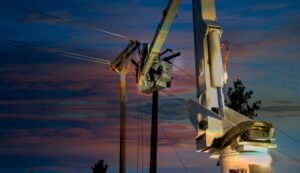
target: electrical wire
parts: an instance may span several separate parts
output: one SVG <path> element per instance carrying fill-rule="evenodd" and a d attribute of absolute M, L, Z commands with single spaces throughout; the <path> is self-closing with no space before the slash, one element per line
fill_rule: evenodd
<path fill-rule="evenodd" d="M 144 130 L 143 132 L 144 126 L 144 120 L 143 116 L 144 118 L 143 109 L 144 111 L 143 106 L 144 97 L 142 95 L 141 102 L 142 100 L 141 109 L 141 139 L 142 155 L 142 166 L 141 170 L 142 168 L 142 173 L 144 172 Z"/>
<path fill-rule="evenodd" d="M 52 48 L 38 47 L 35 45 L 30 44 L 22 42 L 10 40 L 2 39 L 0 39 L 0 43 L 3 44 L 9 45 L 22 48 L 29 49 L 42 52 L 56 53 L 66 57 L 75 59 L 87 61 L 100 64 L 109 65 L 110 63 L 110 61 L 89 56 L 79 54 L 71 52 L 61 50 Z"/>
<path fill-rule="evenodd" d="M 140 149 L 140 117 L 141 113 L 140 106 L 141 108 L 140 101 L 140 97 L 138 94 L 138 110 L 137 121 L 138 119 L 137 128 L 137 141 L 138 139 L 137 144 L 137 164 L 136 162 L 137 167 L 136 169 L 137 173 L 139 172 L 139 165 L 140 161 L 139 163 Z"/>
<path fill-rule="evenodd" d="M 183 168 L 186 173 L 190 173 L 189 172 L 184 162 L 183 161 L 183 160 L 180 156 L 177 150 L 176 149 L 176 148 L 170 139 L 165 130 L 161 125 L 160 127 L 161 129 L 166 138 L 173 149 L 174 153 L 175 151 L 176 156 L 178 159 Z"/>
<path fill-rule="evenodd" d="M 105 33 L 103 34 L 108 34 L 115 37 L 121 38 L 127 40 L 137 40 L 131 37 L 120 34 L 119 34 L 112 32 L 106 30 L 98 27 L 97 26 L 86 23 L 82 23 L 77 21 L 62 17 L 50 14 L 36 10 L 19 6 L 19 5 L 8 3 L 1 3 L 4 5 L 18 9 L 22 10 L 26 12 L 29 12 L 38 14 L 45 17 L 51 18 L 55 20 L 73 25 L 83 28 L 85 28 L 100 32 Z"/>
<path fill-rule="evenodd" d="M 194 76 L 190 74 L 182 68 L 180 67 L 174 63 L 170 62 L 174 67 L 178 69 L 190 78 L 194 81 L 196 81 L 196 80 Z"/>
<path fill-rule="evenodd" d="M 300 145 L 300 141 L 293 137 L 288 134 L 282 130 L 277 127 L 274 126 L 275 130 L 276 130 L 287 137 L 291 140 Z M 262 119 L 263 118 L 257 117 L 256 118 L 262 121 L 266 121 Z"/>

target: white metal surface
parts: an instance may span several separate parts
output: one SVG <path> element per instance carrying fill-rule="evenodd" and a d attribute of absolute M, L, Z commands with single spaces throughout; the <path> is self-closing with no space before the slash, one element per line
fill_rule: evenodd
<path fill-rule="evenodd" d="M 161 22 L 160 23 L 152 42 L 150 47 L 148 56 L 146 58 L 144 65 L 144 67 L 142 67 L 141 72 L 139 79 L 139 87 L 143 89 L 143 84 L 147 79 L 149 75 L 149 71 L 159 58 L 159 55 L 162 47 L 165 42 L 166 39 L 170 29 L 172 23 L 176 16 L 180 3 L 181 0 L 170 0 L 167 8 L 164 12 L 164 16 Z"/>
<path fill-rule="evenodd" d="M 197 94 L 199 105 L 195 104 L 194 102 L 190 102 L 190 118 L 197 132 L 196 140 L 197 144 L 197 151 L 205 151 L 209 152 L 211 158 L 219 158 L 222 173 L 262 173 L 271 173 L 270 165 L 272 160 L 267 149 L 276 147 L 276 145 L 271 143 L 273 136 L 274 129 L 270 123 L 254 121 L 239 113 L 224 106 L 222 87 L 226 82 L 227 74 L 224 73 L 220 48 L 221 27 L 216 22 L 215 0 L 193 0 L 193 11 L 194 33 L 196 71 L 197 79 Z"/>

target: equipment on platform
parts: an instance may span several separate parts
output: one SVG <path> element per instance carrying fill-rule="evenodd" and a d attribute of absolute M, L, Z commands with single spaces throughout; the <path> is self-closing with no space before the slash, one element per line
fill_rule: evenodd
<path fill-rule="evenodd" d="M 152 68 L 150 69 L 149 74 L 142 82 L 141 80 L 140 90 L 147 94 L 155 92 L 171 86 L 172 76 L 172 66 L 169 62 L 162 60 L 159 61 L 153 64 Z"/>
<path fill-rule="evenodd" d="M 167 62 L 168 61 L 161 60 L 161 54 L 160 52 L 169 32 L 170 27 L 172 23 L 175 18 L 180 4 L 180 0 L 170 0 L 166 10 L 164 10 L 162 19 L 159 25 L 155 35 L 151 44 L 149 48 L 148 53 L 145 57 L 141 58 L 143 61 L 141 62 L 142 64 L 138 78 L 139 88 L 142 92 L 148 93 L 152 93 L 159 90 L 169 87 L 172 79 L 171 75 L 172 67 L 171 63 Z"/>

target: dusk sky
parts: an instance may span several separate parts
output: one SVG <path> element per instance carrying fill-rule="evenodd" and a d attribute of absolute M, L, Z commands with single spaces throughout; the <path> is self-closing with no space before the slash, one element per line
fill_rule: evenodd
<path fill-rule="evenodd" d="M 14 0 L 0 0 L 0 173 L 28 173 L 32 170 L 36 173 L 89 173 L 96 161 L 102 159 L 109 165 L 108 173 L 118 172 L 119 142 L 119 76 L 104 65 L 67 58 L 56 53 L 40 52 L 10 45 L 3 44 L 3 40 L 12 40 L 31 44 L 41 47 L 54 48 L 108 60 L 113 60 L 127 44 L 127 40 L 90 29 L 91 26 L 127 36 L 143 42 L 151 42 L 168 0 L 73 0 Z M 295 173 L 300 171 L 300 48 L 300 4 L 298 0 L 216 0 L 217 19 L 223 30 L 222 40 L 229 40 L 232 48 L 228 64 L 229 81 L 224 90 L 228 89 L 237 78 L 241 79 L 247 88 L 254 91 L 253 101 L 262 100 L 262 106 L 258 114 L 261 119 L 272 122 L 281 132 L 276 131 L 278 149 L 272 151 L 274 173 Z M 168 92 L 177 97 L 171 97 L 162 93 L 160 97 L 159 118 L 159 126 L 163 128 L 190 173 L 218 173 L 221 169 L 216 166 L 216 160 L 208 158 L 207 154 L 197 153 L 194 138 L 196 134 L 188 119 L 188 99 L 196 100 L 195 81 L 174 67 L 174 80 Z M 128 74 L 127 101 L 128 108 L 127 123 L 127 173 L 137 172 L 138 121 L 137 117 L 142 116 L 144 124 L 143 171 L 149 172 L 149 152 L 151 97 L 138 92 L 136 83 L 132 76 Z M 180 56 L 173 62 L 195 77 L 192 13 L 191 1 L 183 0 L 164 47 L 182 52 Z M 172 173 L 185 172 L 166 136 L 160 127 L 158 146 L 158 173 Z M 139 156 L 139 172 L 142 167 L 141 150 Z M 66 22 L 50 16 L 50 15 L 62 17 Z M 34 10 L 49 14 L 44 16 Z"/>

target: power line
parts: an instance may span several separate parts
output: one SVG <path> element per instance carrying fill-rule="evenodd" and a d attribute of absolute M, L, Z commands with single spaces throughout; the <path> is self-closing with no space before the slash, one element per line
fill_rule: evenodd
<path fill-rule="evenodd" d="M 38 14 L 45 17 L 51 18 L 58 21 L 66 23 L 72 24 L 79 27 L 84 28 L 90 29 L 96 31 L 101 32 L 105 34 L 109 34 L 109 35 L 127 40 L 137 40 L 131 37 L 120 34 L 119 34 L 112 32 L 106 30 L 98 27 L 97 26 L 86 23 L 82 23 L 77 21 L 62 17 L 50 14 L 36 10 L 19 6 L 19 5 L 9 3 L 1 3 L 7 6 L 22 10 L 28 12 L 30 12 Z"/>
<path fill-rule="evenodd" d="M 144 126 L 144 120 L 143 115 L 144 117 L 143 110 L 143 104 L 141 104 L 141 140 L 142 156 L 142 166 L 141 170 L 142 168 L 142 173 L 144 172 L 144 130 L 143 132 Z M 143 103 L 144 99 L 143 95 L 141 98 L 141 102 Z"/>
<path fill-rule="evenodd" d="M 293 137 L 288 134 L 282 130 L 277 127 L 275 127 L 275 129 L 289 138 L 295 142 L 300 145 L 300 141 Z"/>
<path fill-rule="evenodd" d="M 18 47 L 43 52 L 57 53 L 66 57 L 76 59 L 87 61 L 95 63 L 103 64 L 108 65 L 110 64 L 110 61 L 89 56 L 79 54 L 71 52 L 61 50 L 52 48 L 38 47 L 35 45 L 30 44 L 22 42 L 10 40 L 2 39 L 0 39 L 0 43 L 4 44 Z"/>
<path fill-rule="evenodd" d="M 185 172 L 187 173 L 189 172 L 187 168 L 179 154 L 176 149 L 174 145 L 168 136 L 163 127 L 160 126 L 161 130 L 162 128 L 163 133 L 171 146 L 172 147 L 174 152 L 175 152 L 176 156 L 177 157 Z M 141 109 L 142 111 L 141 110 L 142 116 L 142 126 L 141 130 L 143 130 L 143 109 Z M 142 161 L 143 159 L 143 136 L 142 137 Z M 162 90 L 161 92 L 165 93 L 165 94 L 169 95 L 168 92 Z M 143 171 L 143 164 L 142 165 L 142 173 Z M 142 98 L 142 103 L 143 101 L 143 96 Z M 176 97 L 175 94 L 174 97 Z M 143 134 L 143 132 L 141 133 Z M 143 161 L 141 162 L 143 163 Z"/>
<path fill-rule="evenodd" d="M 183 161 L 183 160 L 180 156 L 176 149 L 176 148 L 170 139 L 165 130 L 161 125 L 160 127 L 161 129 L 166 138 L 173 149 L 174 153 L 175 151 L 176 156 L 178 159 L 183 168 L 186 173 L 190 173 L 189 172 L 186 166 Z"/>
<path fill-rule="evenodd" d="M 291 140 L 300 145 L 300 141 L 288 134 L 284 131 L 279 128 L 274 126 L 275 130 L 276 130 L 287 137 Z M 266 121 L 262 119 L 263 118 L 258 117 L 256 118 L 262 121 Z"/>
<path fill-rule="evenodd" d="M 196 81 L 195 77 L 194 76 L 190 74 L 182 68 L 177 65 L 176 64 L 171 62 L 171 64 L 182 72 L 194 81 Z"/>
<path fill-rule="evenodd" d="M 139 162 L 140 150 L 140 117 L 141 113 L 140 106 L 141 108 L 140 103 L 140 98 L 138 94 L 138 110 L 137 108 L 138 112 L 138 116 L 137 114 L 138 118 L 137 116 L 138 121 L 137 126 L 137 141 L 138 139 L 137 144 L 137 164 L 136 162 L 137 166 L 136 164 L 137 168 L 136 169 L 137 173 L 139 172 L 139 166 L 140 160 Z"/>

